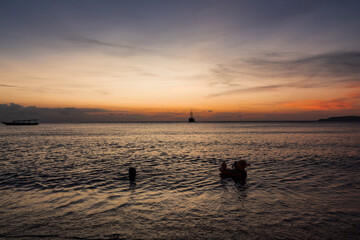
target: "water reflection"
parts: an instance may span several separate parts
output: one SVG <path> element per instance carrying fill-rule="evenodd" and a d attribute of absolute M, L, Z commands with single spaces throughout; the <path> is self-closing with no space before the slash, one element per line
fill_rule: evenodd
<path fill-rule="evenodd" d="M 249 187 L 246 183 L 242 183 L 236 182 L 234 185 L 234 192 L 237 192 L 242 198 L 246 198 L 248 195 Z"/>
<path fill-rule="evenodd" d="M 299 124 L 238 124 L 142 124 L 42 125 L 35 131 L 27 128 L 17 133 L 5 127 L 0 133 L 0 208 L 0 236 L 14 236 L 21 239 L 45 233 L 56 235 L 60 238 L 109 239 L 113 236 L 124 239 L 289 239 L 294 239 L 311 229 L 318 235 L 317 239 L 338 238 L 349 239 L 357 234 L 359 201 L 357 192 L 360 150 L 358 144 L 360 129 L 343 126 L 340 130 L 329 125 Z M 245 184 L 230 179 L 219 179 L 219 168 L 221 161 L 232 162 L 238 160 L 241 155 L 246 158 L 252 166 Z M 134 165 L 139 172 L 135 182 L 129 180 L 128 169 Z M 308 239 L 313 236 L 301 235 Z"/>
<path fill-rule="evenodd" d="M 242 199 L 246 198 L 248 196 L 249 186 L 246 182 L 238 181 L 234 181 L 234 180 L 230 178 L 225 178 L 227 179 L 221 179 L 220 183 L 223 188 L 224 189 L 228 192 L 230 193 L 234 193 L 234 198 L 235 197 L 239 197 Z M 235 195 L 236 192 L 237 195 Z"/>
<path fill-rule="evenodd" d="M 135 181 L 129 181 L 129 190 L 134 190 L 135 191 L 137 185 Z"/>

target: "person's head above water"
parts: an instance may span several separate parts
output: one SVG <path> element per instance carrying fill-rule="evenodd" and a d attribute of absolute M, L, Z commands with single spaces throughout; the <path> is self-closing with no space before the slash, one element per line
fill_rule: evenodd
<path fill-rule="evenodd" d="M 130 167 L 129 170 L 129 180 L 131 181 L 135 181 L 136 175 L 136 169 L 132 167 Z"/>
<path fill-rule="evenodd" d="M 234 169 L 238 169 L 238 162 L 236 161 L 234 161 L 233 166 Z"/>
<path fill-rule="evenodd" d="M 245 170 L 246 167 L 251 165 L 249 164 L 244 160 L 239 160 L 237 163 L 237 168 L 243 170 Z"/>

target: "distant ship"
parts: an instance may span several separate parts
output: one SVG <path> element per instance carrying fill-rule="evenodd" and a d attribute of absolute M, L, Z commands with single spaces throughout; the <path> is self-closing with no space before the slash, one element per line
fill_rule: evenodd
<path fill-rule="evenodd" d="M 15 120 L 11 122 L 2 122 L 3 124 L 8 125 L 38 125 L 39 123 L 37 119 L 31 119 L 29 120 Z"/>
<path fill-rule="evenodd" d="M 195 122 L 195 120 L 193 116 L 193 112 L 191 110 L 190 113 L 190 118 L 187 120 L 190 122 Z"/>

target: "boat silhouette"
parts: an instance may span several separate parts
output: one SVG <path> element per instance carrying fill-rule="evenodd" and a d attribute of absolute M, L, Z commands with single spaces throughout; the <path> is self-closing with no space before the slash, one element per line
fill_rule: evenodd
<path fill-rule="evenodd" d="M 190 111 L 190 118 L 187 120 L 190 122 L 195 122 L 195 118 L 193 117 L 193 113 L 194 112 Z"/>
<path fill-rule="evenodd" d="M 39 123 L 37 119 L 30 119 L 28 120 L 15 120 L 11 122 L 2 122 L 3 124 L 8 125 L 38 125 Z"/>

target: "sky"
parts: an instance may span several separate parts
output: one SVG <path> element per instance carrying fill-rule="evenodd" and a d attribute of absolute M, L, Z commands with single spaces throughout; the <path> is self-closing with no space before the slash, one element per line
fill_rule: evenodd
<path fill-rule="evenodd" d="M 0 0 L 0 121 L 15 118 L 39 118 L 43 121 L 96 121 L 186 121 L 191 109 L 197 121 L 243 121 L 314 120 L 333 116 L 360 115 L 360 0 L 315 1 L 273 0 L 190 0 L 118 0 Z"/>

